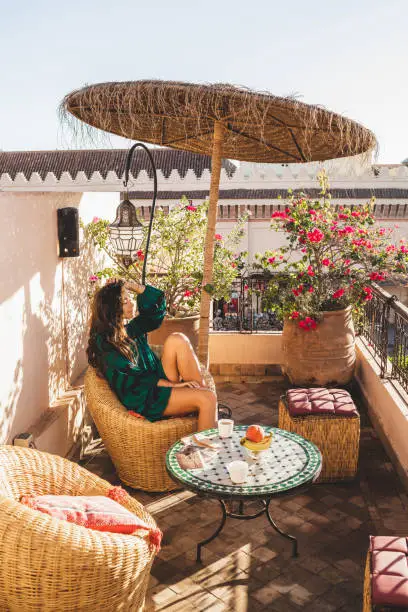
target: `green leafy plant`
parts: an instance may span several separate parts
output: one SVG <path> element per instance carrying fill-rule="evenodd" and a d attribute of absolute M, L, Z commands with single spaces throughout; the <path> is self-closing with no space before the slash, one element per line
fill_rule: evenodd
<path fill-rule="evenodd" d="M 271 228 L 285 233 L 287 245 L 279 249 L 256 255 L 256 268 L 273 275 L 269 281 L 263 297 L 265 307 L 275 311 L 281 320 L 287 318 L 298 321 L 298 325 L 306 331 L 315 329 L 323 311 L 338 310 L 351 306 L 357 315 L 372 296 L 374 283 L 384 281 L 389 273 L 406 274 L 408 267 L 408 247 L 403 239 L 396 245 L 391 240 L 392 229 L 379 227 L 373 214 L 373 201 L 364 206 L 356 208 L 341 206 L 337 209 L 332 203 L 326 174 L 323 172 L 318 176 L 321 188 L 320 199 L 313 200 L 303 193 L 295 195 L 290 192 L 284 210 L 273 212 Z"/>
<path fill-rule="evenodd" d="M 203 273 L 205 235 L 207 223 L 208 201 L 198 205 L 194 205 L 185 197 L 167 213 L 160 209 L 156 210 L 149 250 L 147 281 L 164 291 L 169 315 L 175 317 L 195 315 L 199 313 Z M 240 217 L 226 238 L 216 233 L 214 239 L 214 263 L 212 283 L 203 288 L 216 299 L 230 299 L 232 284 L 245 265 L 247 253 L 237 251 L 244 234 L 244 226 L 248 217 L 247 213 Z M 106 252 L 113 261 L 113 265 L 97 271 L 89 279 L 92 287 L 98 287 L 100 279 L 112 276 L 120 276 L 126 279 L 140 281 L 144 257 L 144 247 L 138 252 L 136 261 L 127 269 L 113 251 L 109 242 L 108 228 L 109 222 L 95 217 L 92 222 L 83 226 L 86 236 L 97 248 Z"/>

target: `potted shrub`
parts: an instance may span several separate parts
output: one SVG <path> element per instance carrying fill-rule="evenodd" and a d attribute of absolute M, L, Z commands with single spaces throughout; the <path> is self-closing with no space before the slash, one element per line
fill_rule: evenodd
<path fill-rule="evenodd" d="M 152 344 L 162 344 L 169 333 L 180 331 L 186 334 L 197 349 L 199 324 L 200 296 L 203 275 L 204 247 L 207 219 L 208 201 L 196 206 L 185 197 L 167 213 L 158 208 L 155 215 L 148 257 L 147 282 L 163 290 L 166 298 L 167 315 L 160 329 L 151 333 L 149 338 Z M 246 213 L 236 223 L 225 240 L 219 233 L 215 235 L 213 283 L 204 289 L 216 299 L 230 299 L 232 283 L 239 273 L 247 256 L 246 252 L 236 252 L 244 234 L 244 224 L 248 217 Z M 100 249 L 104 250 L 113 261 L 113 265 L 97 271 L 89 278 L 93 288 L 97 287 L 101 279 L 117 275 L 130 280 L 140 281 L 144 255 L 143 248 L 137 255 L 137 260 L 127 269 L 112 251 L 109 243 L 107 227 L 109 222 L 95 217 L 92 222 L 84 227 L 86 236 Z"/>
<path fill-rule="evenodd" d="M 395 245 L 390 238 L 393 230 L 378 226 L 372 213 L 373 202 L 357 207 L 333 206 L 329 192 L 327 177 L 323 171 L 318 177 L 322 189 L 319 200 L 312 200 L 305 194 L 289 194 L 286 206 L 272 215 L 271 228 L 285 233 L 287 245 L 277 250 L 256 255 L 257 267 L 273 275 L 268 282 L 264 297 L 264 306 L 275 311 L 284 324 L 282 342 L 283 368 L 292 383 L 299 385 L 316 385 L 345 384 L 351 380 L 355 363 L 355 336 L 353 318 L 358 317 L 367 302 L 372 299 L 373 283 L 384 281 L 389 273 L 405 274 L 408 267 L 408 247 L 403 239 Z"/>

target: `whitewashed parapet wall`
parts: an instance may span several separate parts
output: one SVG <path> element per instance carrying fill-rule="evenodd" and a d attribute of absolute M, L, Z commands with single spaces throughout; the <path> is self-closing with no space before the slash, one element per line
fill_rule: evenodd
<path fill-rule="evenodd" d="M 316 174 L 323 168 L 327 169 L 332 190 L 364 191 L 364 197 L 333 198 L 333 203 L 360 205 L 365 203 L 373 193 L 386 193 L 385 197 L 376 197 L 376 214 L 384 225 L 400 223 L 399 236 L 408 236 L 408 168 L 403 165 L 385 165 L 363 166 L 356 160 L 339 160 L 320 164 L 258 164 L 240 163 L 231 177 L 223 168 L 221 172 L 219 209 L 217 231 L 225 235 L 238 215 L 249 208 L 251 216 L 246 229 L 247 236 L 241 247 L 249 252 L 251 262 L 256 252 L 278 247 L 282 241 L 282 237 L 269 233 L 269 222 L 272 211 L 284 205 L 284 201 L 264 193 L 278 190 L 283 196 L 289 189 L 300 190 L 316 189 L 318 185 Z M 123 177 L 110 170 L 104 179 L 99 172 L 94 172 L 88 179 L 84 172 L 78 172 L 74 177 L 65 171 L 58 179 L 51 171 L 42 179 L 39 174 L 34 172 L 28 177 L 19 172 L 12 181 L 9 175 L 3 174 L 0 179 L 0 191 L 29 192 L 83 192 L 79 213 L 85 222 L 90 221 L 94 215 L 113 219 L 116 207 L 120 201 L 120 193 L 123 189 Z M 176 203 L 183 194 L 197 202 L 203 201 L 208 197 L 210 186 L 210 172 L 206 168 L 199 177 L 192 168 L 183 176 L 174 168 L 167 179 L 159 169 L 158 174 L 159 195 L 157 205 L 167 207 Z M 152 181 L 143 169 L 136 177 L 130 176 L 129 190 L 136 205 L 141 208 L 142 217 L 147 218 L 150 213 L 149 207 L 152 187 Z"/>
<path fill-rule="evenodd" d="M 278 164 L 255 164 L 243 163 L 238 166 L 233 176 L 229 177 L 224 168 L 221 173 L 220 190 L 235 189 L 308 189 L 317 187 L 316 174 L 324 166 L 328 171 L 332 188 L 347 189 L 359 188 L 370 189 L 408 189 L 408 167 L 401 165 L 386 165 L 363 167 L 356 165 L 331 162 L 327 164 L 293 164 L 286 166 Z M 75 177 L 64 171 L 59 179 L 50 171 L 43 180 L 35 171 L 29 177 L 19 172 L 13 180 L 7 173 L 0 176 L 0 190 L 9 191 L 47 191 L 82 192 L 91 191 L 120 192 L 123 187 L 123 178 L 111 170 L 104 179 L 99 172 L 94 172 L 89 179 L 83 172 L 78 172 Z M 159 190 L 181 192 L 198 191 L 209 192 L 210 182 L 210 172 L 206 168 L 198 178 L 191 168 L 182 178 L 177 170 L 173 170 L 167 179 L 159 169 L 158 174 Z M 129 191 L 150 191 L 153 183 L 143 169 L 137 177 L 130 177 Z M 378 169 L 379 175 L 375 175 L 373 169 Z"/>

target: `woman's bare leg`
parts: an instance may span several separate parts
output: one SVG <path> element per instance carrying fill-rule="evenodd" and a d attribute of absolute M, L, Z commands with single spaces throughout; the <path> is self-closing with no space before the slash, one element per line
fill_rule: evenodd
<path fill-rule="evenodd" d="M 172 333 L 164 342 L 163 352 L 161 360 L 165 374 L 171 382 L 179 382 L 181 378 L 183 381 L 195 381 L 205 388 L 206 384 L 202 376 L 198 359 L 187 336 L 181 333 Z"/>
<path fill-rule="evenodd" d="M 212 391 L 203 389 L 173 388 L 166 408 L 163 414 L 165 416 L 180 416 L 188 414 L 192 412 L 198 412 L 198 431 L 214 427 L 216 423 L 216 412 L 217 400 L 215 395 Z"/>

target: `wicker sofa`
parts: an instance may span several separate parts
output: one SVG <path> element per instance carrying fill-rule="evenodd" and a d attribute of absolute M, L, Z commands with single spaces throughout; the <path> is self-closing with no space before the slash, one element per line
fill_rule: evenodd
<path fill-rule="evenodd" d="M 144 540 L 137 536 L 94 531 L 41 513 L 18 502 L 20 495 L 28 494 L 105 495 L 112 488 L 110 484 L 77 465 L 63 458 L 34 450 L 0 445 L 0 610 L 24 612 L 69 612 L 73 611 L 94 612 L 102 609 L 106 612 L 143 610 L 150 570 L 155 554 Z M 129 496 L 123 505 L 154 528 L 156 523 L 139 502 Z"/>

